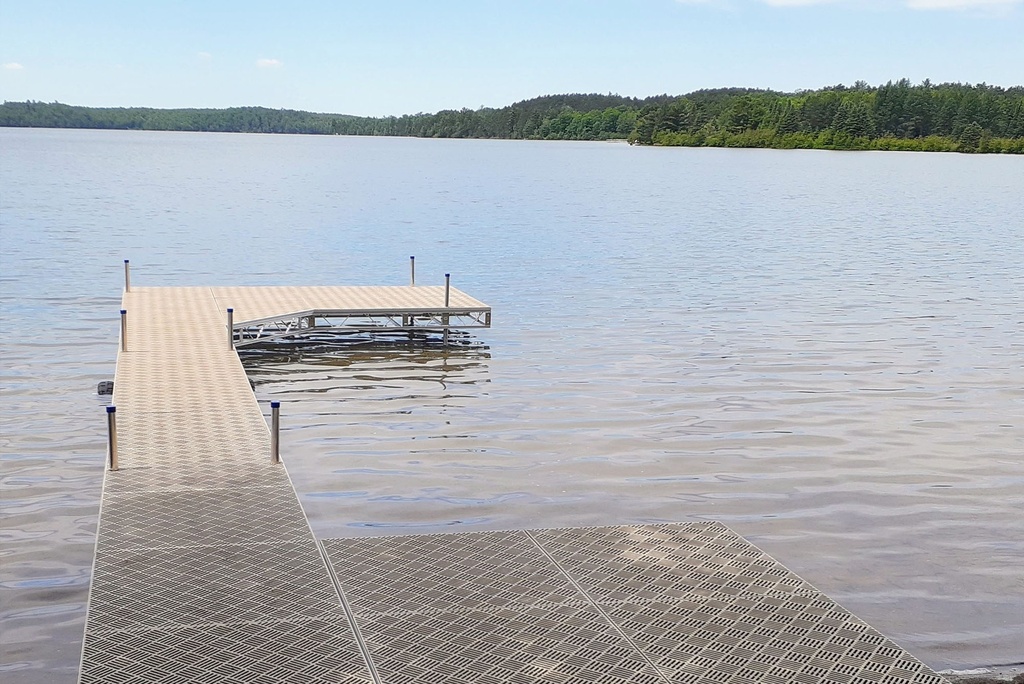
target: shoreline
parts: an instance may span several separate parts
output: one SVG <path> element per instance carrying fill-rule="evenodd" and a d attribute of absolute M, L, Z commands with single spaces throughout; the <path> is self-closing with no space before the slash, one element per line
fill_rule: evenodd
<path fill-rule="evenodd" d="M 1014 665 L 983 667 L 966 670 L 946 670 L 937 672 L 952 684 L 1024 684 L 1024 663 Z"/>

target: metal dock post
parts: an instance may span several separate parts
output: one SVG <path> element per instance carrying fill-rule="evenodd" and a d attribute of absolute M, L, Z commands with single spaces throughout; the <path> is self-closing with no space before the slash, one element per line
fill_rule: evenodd
<path fill-rule="evenodd" d="M 280 420 L 280 401 L 271 401 L 272 416 L 271 425 L 271 462 L 275 464 L 280 463 L 279 444 Z"/>
<path fill-rule="evenodd" d="M 108 447 L 109 469 L 116 472 L 119 469 L 118 464 L 117 430 L 116 425 L 116 407 L 112 405 L 106 407 L 108 431 Z"/>

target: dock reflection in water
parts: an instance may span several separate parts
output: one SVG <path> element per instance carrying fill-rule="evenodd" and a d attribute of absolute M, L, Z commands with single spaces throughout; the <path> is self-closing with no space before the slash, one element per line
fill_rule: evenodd
<path fill-rule="evenodd" d="M 350 536 L 362 533 L 378 534 L 493 522 L 508 501 L 530 496 L 525 492 L 490 491 L 481 472 L 516 469 L 512 453 L 496 444 L 484 428 L 488 423 L 489 348 L 471 337 L 454 333 L 446 348 L 437 336 L 408 337 L 404 332 L 371 338 L 357 335 L 324 336 L 295 343 L 277 343 L 239 351 L 261 404 L 272 399 L 282 401 L 281 451 L 317 536 Z"/>

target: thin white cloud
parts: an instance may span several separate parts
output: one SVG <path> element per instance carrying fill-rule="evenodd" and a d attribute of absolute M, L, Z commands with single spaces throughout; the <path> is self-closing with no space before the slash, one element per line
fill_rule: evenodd
<path fill-rule="evenodd" d="M 207 61 L 212 59 L 212 53 L 204 51 L 197 52 L 197 56 L 200 60 Z"/>
<path fill-rule="evenodd" d="M 2 65 L 3 69 L 12 71 L 23 70 L 24 66 L 17 62 L 7 62 Z"/>
<path fill-rule="evenodd" d="M 825 4 L 832 4 L 837 0 L 760 0 L 765 4 L 776 7 L 790 7 L 807 6 Z"/>
<path fill-rule="evenodd" d="M 1022 4 L 1023 0 L 907 0 L 906 5 L 912 9 L 935 10 L 996 9 L 1004 9 Z"/>
<path fill-rule="evenodd" d="M 277 59 L 269 58 L 261 58 L 256 61 L 256 65 L 257 67 L 266 69 L 279 68 L 283 66 L 283 62 Z"/>
<path fill-rule="evenodd" d="M 748 0 L 773 7 L 805 7 L 830 4 L 841 4 L 855 7 L 859 4 L 877 7 L 887 5 L 901 6 L 917 10 L 980 10 L 984 11 L 1001 10 L 1008 10 L 1024 4 L 1024 0 L 879 0 L 869 3 L 865 3 L 858 0 Z M 687 5 L 705 5 L 723 7 L 735 7 L 735 2 L 728 0 L 676 0 L 677 3 Z"/>

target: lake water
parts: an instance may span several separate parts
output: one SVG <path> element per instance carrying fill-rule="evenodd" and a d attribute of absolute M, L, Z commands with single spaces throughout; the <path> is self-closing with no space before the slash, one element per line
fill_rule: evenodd
<path fill-rule="evenodd" d="M 114 377 L 123 258 L 131 258 L 135 285 L 405 284 L 410 254 L 417 256 L 417 283 L 440 284 L 450 271 L 453 284 L 494 307 L 494 325 L 460 347 L 382 345 L 245 356 L 260 402 L 283 401 L 282 453 L 316 532 L 321 537 L 699 520 L 721 520 L 937 669 L 1024 662 L 1024 206 L 1024 158 L 935 154 L 637 148 L 611 143 L 480 141 L 0 129 L 0 303 L 2 307 L 3 659 L 5 683 L 76 681 L 103 471 L 106 398 L 95 395 L 96 382 Z"/>

